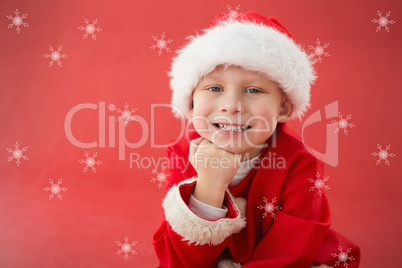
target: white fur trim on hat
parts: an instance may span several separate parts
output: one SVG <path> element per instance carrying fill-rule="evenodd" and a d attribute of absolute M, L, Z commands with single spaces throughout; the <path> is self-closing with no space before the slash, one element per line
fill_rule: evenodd
<path fill-rule="evenodd" d="M 195 178 L 188 179 L 172 187 L 168 192 L 163 202 L 163 206 L 165 213 L 165 217 L 174 231 L 183 237 L 183 241 L 188 241 L 189 244 L 194 243 L 197 245 L 205 245 L 203 244 L 217 245 L 223 242 L 230 235 L 238 232 L 245 227 L 246 223 L 245 219 L 241 217 L 241 212 L 239 209 L 237 218 L 221 218 L 215 221 L 206 220 L 201 218 L 192 212 L 182 198 L 179 189 L 182 185 L 194 183 L 197 179 Z M 229 202 L 235 202 L 233 197 L 227 189 L 230 198 Z"/>
<path fill-rule="evenodd" d="M 172 106 L 174 114 L 178 117 L 184 116 L 188 117 L 192 102 L 192 92 L 202 78 L 220 65 L 233 65 L 242 67 L 247 70 L 260 72 L 278 84 L 288 96 L 293 106 L 294 111 L 293 116 L 301 117 L 309 106 L 310 96 L 310 86 L 315 79 L 315 73 L 311 62 L 305 52 L 289 37 L 271 27 L 261 24 L 250 22 L 226 21 L 211 29 L 207 29 L 203 35 L 193 37 L 185 47 L 178 51 L 178 55 L 173 61 L 170 76 L 170 85 L 173 92 L 172 97 Z"/>

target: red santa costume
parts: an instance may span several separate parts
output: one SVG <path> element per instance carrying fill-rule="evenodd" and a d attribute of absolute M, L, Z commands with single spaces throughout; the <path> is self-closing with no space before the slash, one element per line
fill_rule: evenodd
<path fill-rule="evenodd" d="M 358 267 L 360 259 L 360 251 L 356 245 L 338 233 L 330 229 L 331 219 L 327 199 L 321 189 L 313 187 L 311 180 L 323 175 L 323 163 L 310 154 L 303 143 L 287 127 L 286 123 L 279 123 L 273 135 L 267 141 L 259 156 L 251 160 L 251 167 L 239 169 L 238 173 L 226 190 L 224 202 L 224 214 L 208 215 L 212 210 L 201 204 L 191 196 L 197 181 L 197 174 L 188 159 L 189 151 L 189 142 L 200 136 L 192 129 L 174 145 L 167 148 L 169 163 L 167 170 L 167 194 L 163 202 L 165 217 L 154 235 L 153 242 L 161 267 L 189 267 L 193 268 L 222 267 L 329 267 L 337 265 L 347 267 Z M 289 32 L 274 18 L 267 19 L 256 12 L 252 11 L 228 18 L 228 13 L 223 13 L 212 22 L 204 35 L 195 38 L 184 48 L 174 60 L 171 73 L 171 86 L 173 90 L 173 104 L 177 116 L 181 111 L 186 115 L 191 107 L 192 91 L 202 76 L 210 72 L 218 65 L 227 64 L 241 66 L 248 70 L 258 71 L 277 82 L 290 99 L 294 107 L 295 115 L 300 117 L 308 106 L 310 86 L 315 77 L 312 66 L 307 56 L 293 41 Z"/>

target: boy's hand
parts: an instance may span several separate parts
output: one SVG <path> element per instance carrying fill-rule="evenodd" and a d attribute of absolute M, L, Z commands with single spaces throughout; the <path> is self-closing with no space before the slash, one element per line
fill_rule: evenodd
<path fill-rule="evenodd" d="M 190 146 L 189 158 L 190 162 L 197 172 L 198 176 L 197 184 L 194 193 L 194 197 L 200 201 L 213 206 L 222 207 L 225 191 L 230 182 L 236 174 L 240 163 L 240 155 L 238 154 L 231 153 L 220 148 L 206 139 L 201 137 L 191 141 Z"/>

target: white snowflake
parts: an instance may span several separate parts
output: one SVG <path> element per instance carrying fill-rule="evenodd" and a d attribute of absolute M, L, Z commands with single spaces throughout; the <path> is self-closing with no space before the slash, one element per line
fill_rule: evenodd
<path fill-rule="evenodd" d="M 347 135 L 348 134 L 348 130 L 345 128 L 349 127 L 352 128 L 356 126 L 352 123 L 348 123 L 348 120 L 351 119 L 351 115 L 349 115 L 344 119 L 342 114 L 340 112 L 338 116 L 339 118 L 338 122 L 337 120 L 330 121 L 334 124 L 338 124 L 338 126 L 335 130 L 335 133 L 337 133 L 341 130 L 339 129 L 343 129 L 344 133 L 345 134 Z"/>
<path fill-rule="evenodd" d="M 170 172 L 168 173 L 164 172 L 164 170 L 163 170 L 159 173 L 155 170 L 157 169 L 153 169 L 152 172 L 154 174 L 156 174 L 156 177 L 151 179 L 151 182 L 158 182 L 158 188 L 161 189 L 162 185 L 163 187 L 162 183 L 166 182 L 167 175 L 168 176 L 174 174 Z"/>
<path fill-rule="evenodd" d="M 322 46 L 320 45 L 320 41 L 318 38 L 316 42 L 317 46 L 315 47 L 312 45 L 308 45 L 309 57 L 312 61 L 313 63 L 317 62 L 317 61 L 321 63 L 322 59 L 322 55 L 323 56 L 327 57 L 331 55 L 327 52 L 325 52 L 325 49 L 328 48 L 329 44 L 330 43 L 325 44 Z M 312 51 L 311 53 L 309 52 Z"/>
<path fill-rule="evenodd" d="M 335 266 L 337 266 L 342 262 L 344 265 L 344 267 L 348 267 L 347 261 L 352 261 L 356 259 L 352 256 L 349 257 L 348 254 L 349 253 L 351 252 L 351 248 L 347 249 L 344 253 L 342 248 L 339 244 L 339 249 L 338 247 L 339 252 L 338 254 L 334 253 L 330 254 L 334 257 L 336 257 L 339 259 L 335 262 Z"/>
<path fill-rule="evenodd" d="M 316 188 L 318 191 L 318 193 L 321 197 L 322 193 L 322 190 L 323 188 L 327 190 L 330 189 L 329 186 L 325 185 L 325 182 L 329 180 L 327 179 L 330 177 L 325 177 L 322 179 L 320 179 L 321 174 L 318 171 L 316 175 L 316 180 L 315 180 L 311 178 L 308 179 L 309 182 L 313 182 L 314 184 L 314 185 L 312 188 L 311 186 L 309 191 L 314 191 Z"/>
<path fill-rule="evenodd" d="M 127 235 L 124 240 L 125 240 L 125 243 L 123 244 L 122 245 L 120 241 L 115 243 L 119 246 L 121 246 L 121 249 L 117 251 L 116 255 L 119 254 L 119 256 L 121 252 L 123 252 L 125 253 L 124 257 L 127 261 L 128 259 L 128 253 L 131 252 L 133 254 L 137 254 L 137 252 L 131 248 L 136 245 L 137 242 L 133 242 L 130 244 L 128 244 L 128 239 Z"/>
<path fill-rule="evenodd" d="M 269 204 L 266 197 L 263 197 L 264 206 L 258 206 L 259 209 L 264 211 L 263 216 L 263 218 L 267 217 L 268 213 L 274 218 L 276 217 L 275 212 L 281 209 L 282 208 L 278 205 L 275 205 L 276 201 L 276 197 L 272 199 L 272 200 Z"/>
<path fill-rule="evenodd" d="M 237 5 L 235 8 L 235 10 L 232 10 L 230 5 L 228 4 L 227 3 L 228 14 L 227 12 L 226 18 L 229 20 L 234 20 L 236 19 L 240 16 L 238 12 L 236 12 L 240 9 L 240 5 Z"/>
<path fill-rule="evenodd" d="M 42 190 L 49 191 L 51 191 L 51 194 L 49 196 L 49 200 L 53 198 L 53 195 L 57 194 L 57 197 L 61 200 L 62 200 L 62 196 L 60 195 L 60 191 L 64 191 L 68 190 L 67 188 L 63 187 L 61 189 L 60 184 L 62 183 L 62 179 L 58 180 L 58 182 L 57 184 L 53 184 L 53 180 L 51 179 L 49 179 L 49 183 L 51 184 L 51 187 L 47 187 Z"/>
<path fill-rule="evenodd" d="M 386 32 L 387 31 L 389 34 L 389 29 L 388 24 L 393 24 L 396 22 L 393 20 L 389 20 L 388 18 L 390 15 L 390 11 L 386 13 L 387 14 L 383 17 L 381 12 L 379 11 L 378 10 L 377 14 L 379 17 L 379 19 L 373 19 L 372 22 L 374 23 L 378 23 L 379 26 L 376 28 L 376 32 L 379 32 L 383 26 Z"/>
<path fill-rule="evenodd" d="M 162 54 L 162 50 L 164 49 L 168 52 L 170 52 L 170 48 L 167 47 L 167 44 L 171 43 L 174 40 L 169 39 L 167 40 L 163 39 L 165 38 L 165 34 L 164 31 L 161 35 L 161 39 L 156 38 L 158 37 L 152 36 L 152 38 L 155 42 L 156 40 L 156 45 L 152 45 L 151 48 L 152 49 L 158 48 L 158 55 L 160 56 Z"/>
<path fill-rule="evenodd" d="M 89 24 L 89 20 L 86 18 L 85 17 L 84 21 L 86 24 L 86 26 L 80 26 L 78 29 L 82 31 L 83 30 L 87 31 L 86 32 L 83 36 L 83 39 L 86 39 L 88 36 L 88 34 L 91 34 L 92 37 L 95 41 L 96 39 L 95 31 L 99 32 L 103 30 L 100 27 L 96 28 L 95 25 L 97 23 L 97 19 L 93 20 L 93 23 L 91 24 Z"/>
<path fill-rule="evenodd" d="M 94 167 L 96 164 L 99 165 L 103 163 L 100 161 L 95 161 L 95 157 L 97 157 L 97 152 L 93 153 L 93 156 L 91 157 L 89 157 L 89 155 L 85 150 L 84 154 L 86 157 L 86 159 L 85 160 L 81 159 L 77 161 L 82 164 L 83 162 L 86 166 L 83 168 L 83 172 L 86 172 L 89 166 L 90 168 L 91 166 L 92 172 L 96 173 L 96 168 Z"/>
<path fill-rule="evenodd" d="M 15 24 L 16 28 L 16 31 L 19 33 L 21 29 L 20 27 L 21 25 L 25 27 L 29 27 L 29 25 L 27 23 L 23 22 L 23 20 L 25 17 L 26 19 L 28 14 L 24 14 L 21 16 L 17 15 L 19 14 L 19 12 L 16 8 L 15 15 L 15 17 L 13 17 L 10 15 L 5 16 L 13 21 L 11 22 L 13 23 L 9 24 L 8 28 L 12 28 Z"/>
<path fill-rule="evenodd" d="M 26 151 L 28 147 L 24 147 L 21 149 L 19 149 L 19 145 L 18 142 L 16 142 L 14 150 L 10 148 L 6 149 L 8 152 L 12 153 L 12 156 L 8 158 L 8 161 L 13 161 L 11 160 L 16 159 L 16 164 L 19 166 L 21 162 L 20 161 L 21 159 L 25 160 L 29 160 L 28 157 L 23 155 L 23 151 L 24 153 Z"/>
<path fill-rule="evenodd" d="M 60 60 L 61 58 L 65 58 L 68 56 L 64 54 L 60 54 L 61 49 L 62 51 L 62 46 L 58 47 L 58 50 L 56 51 L 54 51 L 53 47 L 49 45 L 49 49 L 51 52 L 51 54 L 45 54 L 44 57 L 47 58 L 51 58 L 51 61 L 49 63 L 49 67 L 52 66 L 54 61 L 57 61 L 58 65 L 58 66 L 62 67 L 62 62 Z"/>
<path fill-rule="evenodd" d="M 386 165 L 387 164 L 389 166 L 390 161 L 389 163 L 388 157 L 390 157 L 392 158 L 396 155 L 387 151 L 390 149 L 390 145 L 387 145 L 385 150 L 383 150 L 381 145 L 379 145 L 379 143 L 377 147 L 379 150 L 378 154 L 377 152 L 372 153 L 373 156 L 378 156 L 379 158 L 376 162 L 378 166 L 380 164 L 383 159 Z"/>
<path fill-rule="evenodd" d="M 118 117 L 119 118 L 115 120 L 118 121 L 124 120 L 124 126 L 125 124 L 126 128 L 130 121 L 137 121 L 135 117 L 135 116 L 131 115 L 136 112 L 137 109 L 128 110 L 129 105 L 126 103 L 124 106 L 125 110 L 122 111 L 120 108 L 116 111 L 122 115 Z"/>

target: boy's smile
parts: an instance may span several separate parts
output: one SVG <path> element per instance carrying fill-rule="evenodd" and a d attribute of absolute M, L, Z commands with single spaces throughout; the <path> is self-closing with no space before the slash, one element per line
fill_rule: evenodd
<path fill-rule="evenodd" d="M 292 106 L 285 95 L 275 82 L 256 72 L 246 70 L 240 67 L 234 66 L 218 66 L 216 69 L 204 77 L 194 90 L 193 95 L 193 107 L 190 111 L 190 116 L 196 130 L 202 137 L 209 140 L 219 147 L 229 152 L 241 154 L 242 158 L 250 158 L 254 157 L 260 153 L 267 139 L 271 136 L 275 129 L 278 122 L 286 122 L 290 117 L 292 110 Z"/>
<path fill-rule="evenodd" d="M 231 124 L 233 125 L 227 124 L 222 123 L 224 124 L 222 124 L 218 123 L 213 125 L 219 129 L 224 131 L 223 133 L 231 131 L 239 132 L 244 131 L 250 128 L 250 126 L 245 125 Z"/>

